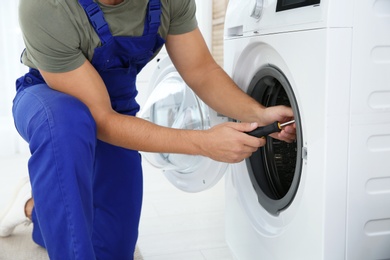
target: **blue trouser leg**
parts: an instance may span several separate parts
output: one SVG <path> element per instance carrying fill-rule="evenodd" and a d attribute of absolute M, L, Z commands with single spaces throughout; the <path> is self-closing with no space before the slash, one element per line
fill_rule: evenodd
<path fill-rule="evenodd" d="M 95 193 L 95 201 L 94 242 L 94 246 L 97 259 L 131 259 L 134 252 L 138 233 L 138 226 L 142 199 L 140 189 L 142 186 L 142 175 L 134 173 L 124 174 L 117 174 L 119 183 L 110 187 L 106 181 L 114 184 L 113 178 L 101 171 L 100 177 L 95 178 L 96 190 L 100 191 Z M 44 242 L 36 218 L 35 209 L 32 214 L 34 225 L 33 238 L 36 243 L 44 247 Z M 119 165 L 128 164 L 128 169 L 136 170 L 134 166 L 128 158 L 124 160 L 119 156 L 114 159 L 119 163 L 114 167 L 110 167 L 110 171 L 118 173 L 120 169 Z M 103 146 L 109 146 L 101 141 L 96 150 L 102 151 L 96 153 L 102 155 L 106 152 L 109 158 L 115 154 L 111 149 L 122 149 L 115 147 L 109 145 L 110 149 L 99 149 Z M 132 179 L 132 186 L 121 189 L 120 185 L 125 186 L 128 182 L 122 177 Z M 98 163 L 97 169 L 105 166 Z M 122 194 L 121 190 L 126 190 L 126 195 Z M 109 180 L 105 180 L 107 175 Z M 134 155 L 139 158 L 138 154 Z M 117 223 L 115 224 L 107 224 L 109 223 Z M 141 185 L 136 184 L 141 182 Z M 130 232 L 123 232 L 127 230 Z"/>
<path fill-rule="evenodd" d="M 29 142 L 32 155 L 29 161 L 29 170 L 35 204 L 33 215 L 34 228 L 33 237 L 35 242 L 47 248 L 51 259 L 132 259 L 138 232 L 138 228 L 142 197 L 142 171 L 138 152 L 124 149 L 96 141 L 96 128 L 92 117 L 86 106 L 73 97 L 50 89 L 47 85 L 43 84 L 18 90 L 13 109 L 16 127 L 24 139 Z"/>
<path fill-rule="evenodd" d="M 29 144 L 31 155 L 29 162 L 29 170 L 34 202 L 35 219 L 38 224 L 43 241 L 36 241 L 47 248 L 51 259 L 96 259 L 91 239 L 92 235 L 93 207 L 92 178 L 96 141 L 96 127 L 88 108 L 78 100 L 68 95 L 53 90 L 43 83 L 24 89 L 20 89 L 14 101 L 14 111 L 15 124 L 20 134 Z"/>
<path fill-rule="evenodd" d="M 98 141 L 96 153 L 94 188 L 94 202 L 95 212 L 93 239 L 96 254 L 98 258 L 108 260 L 112 259 L 125 260 L 132 260 L 138 235 L 138 227 L 141 209 L 142 199 L 142 179 L 141 160 L 138 152 L 117 147 Z"/>

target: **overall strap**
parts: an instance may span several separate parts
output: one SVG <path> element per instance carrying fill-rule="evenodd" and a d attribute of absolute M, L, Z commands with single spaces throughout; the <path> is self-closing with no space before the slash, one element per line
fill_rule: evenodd
<path fill-rule="evenodd" d="M 86 13 L 88 17 L 91 24 L 95 30 L 99 37 L 103 45 L 109 41 L 113 37 L 111 33 L 108 25 L 104 17 L 104 15 L 98 4 L 92 0 L 79 0 L 79 4 L 82 6 Z"/>
<path fill-rule="evenodd" d="M 145 18 L 144 35 L 150 35 L 157 34 L 160 26 L 160 19 L 162 11 L 161 10 L 161 4 L 160 0 L 150 0 L 148 6 L 148 10 L 147 14 Z"/>

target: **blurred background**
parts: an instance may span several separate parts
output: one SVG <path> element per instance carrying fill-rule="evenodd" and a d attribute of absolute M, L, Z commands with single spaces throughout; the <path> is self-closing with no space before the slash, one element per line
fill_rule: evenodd
<path fill-rule="evenodd" d="M 19 136 L 14 128 L 11 109 L 12 105 L 12 101 L 15 93 L 15 80 L 26 72 L 27 68 L 20 63 L 20 56 L 24 48 L 21 32 L 19 28 L 18 21 L 17 9 L 19 1 L 5 1 L 0 11 L 0 56 L 3 60 L 0 64 L 0 142 L 0 156 L 26 152 L 27 148 L 25 143 Z"/>

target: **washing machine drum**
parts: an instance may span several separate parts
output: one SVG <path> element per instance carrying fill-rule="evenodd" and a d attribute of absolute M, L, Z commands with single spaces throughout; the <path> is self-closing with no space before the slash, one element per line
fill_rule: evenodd
<path fill-rule="evenodd" d="M 267 143 L 250 157 L 246 161 L 253 186 L 256 191 L 259 202 L 267 211 L 273 215 L 277 215 L 291 204 L 294 198 L 298 188 L 302 167 L 302 146 L 301 125 L 298 108 L 293 91 L 285 76 L 276 68 L 267 66 L 261 69 L 253 79 L 248 89 L 248 94 L 266 107 L 278 105 L 283 105 L 292 107 L 297 128 L 297 137 L 296 141 L 292 143 L 287 143 L 267 136 Z"/>

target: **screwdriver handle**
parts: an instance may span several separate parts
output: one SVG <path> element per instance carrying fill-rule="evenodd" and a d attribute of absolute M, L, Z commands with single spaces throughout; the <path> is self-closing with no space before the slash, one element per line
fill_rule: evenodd
<path fill-rule="evenodd" d="M 263 137 L 276 132 L 280 132 L 281 130 L 280 123 L 277 121 L 273 123 L 272 124 L 256 128 L 255 130 L 249 132 L 245 132 L 249 135 L 256 137 Z"/>

